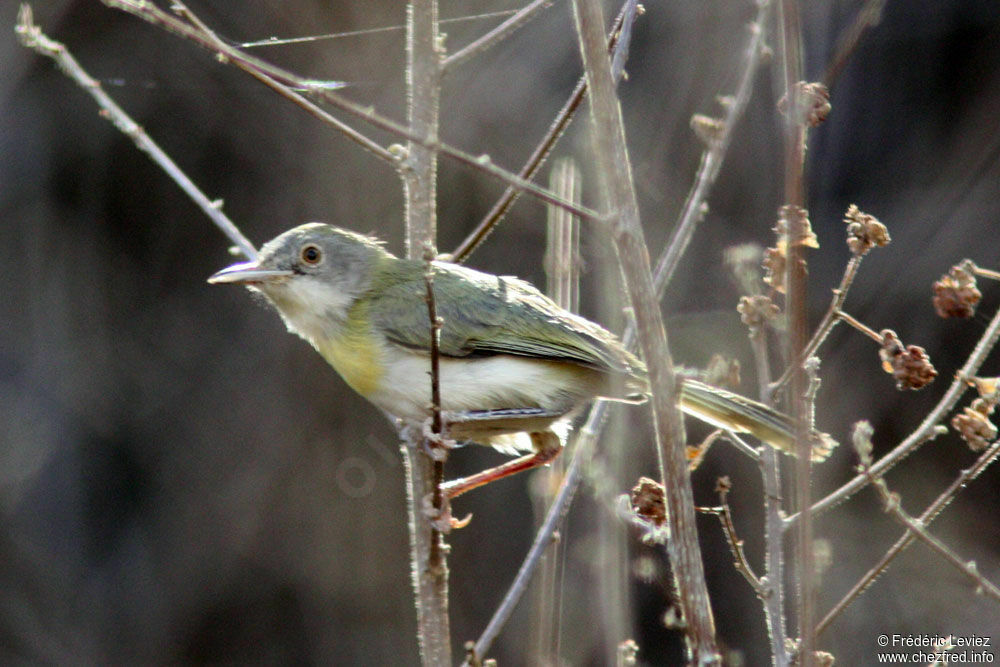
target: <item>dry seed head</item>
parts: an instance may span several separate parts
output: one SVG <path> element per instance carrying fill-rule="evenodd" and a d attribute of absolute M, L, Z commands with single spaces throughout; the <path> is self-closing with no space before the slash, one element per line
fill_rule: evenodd
<path fill-rule="evenodd" d="M 751 337 L 759 335 L 769 323 L 775 319 L 780 313 L 780 308 L 766 295 L 756 295 L 751 297 L 745 296 L 741 297 L 737 309 L 741 316 L 741 321 L 748 327 Z"/>
<path fill-rule="evenodd" d="M 795 85 L 793 93 L 797 95 L 803 115 L 802 120 L 810 126 L 815 127 L 825 121 L 831 110 L 829 89 L 824 84 L 817 82 L 808 82 L 800 81 Z M 783 114 L 787 114 L 789 110 L 787 94 L 778 101 L 778 110 Z"/>
<path fill-rule="evenodd" d="M 785 274 L 787 265 L 787 255 L 785 241 L 779 240 L 775 247 L 765 249 L 762 265 L 765 272 L 763 279 L 769 286 L 780 293 L 784 293 Z"/>
<path fill-rule="evenodd" d="M 947 274 L 933 284 L 934 295 L 933 302 L 937 314 L 943 318 L 959 317 L 964 318 L 972 317 L 976 307 L 982 296 L 976 285 L 976 278 L 973 272 L 974 266 L 970 261 L 966 261 L 952 267 Z"/>
<path fill-rule="evenodd" d="M 962 413 L 956 414 L 951 421 L 951 426 L 957 431 L 973 452 L 981 452 L 997 437 L 998 431 L 997 426 L 989 420 L 989 414 L 993 412 L 992 405 L 980 398 L 973 400 L 972 405 L 964 408 Z"/>
<path fill-rule="evenodd" d="M 640 477 L 637 484 L 631 491 L 631 506 L 636 515 L 658 526 L 663 525 L 666 520 L 665 489 L 661 484 L 649 478 Z"/>
<path fill-rule="evenodd" d="M 934 380 L 937 374 L 924 349 L 914 345 L 904 346 L 898 337 L 893 331 L 887 329 L 880 332 L 883 339 L 879 354 L 885 372 L 892 374 L 896 382 L 897 390 L 903 390 L 908 389 L 917 390 L 922 388 Z"/>
<path fill-rule="evenodd" d="M 844 221 L 847 225 L 847 243 L 852 253 L 859 256 L 866 254 L 870 249 L 876 246 L 882 247 L 888 244 L 891 240 L 886 226 L 871 215 L 861 212 L 856 205 L 851 204 L 844 215 Z"/>

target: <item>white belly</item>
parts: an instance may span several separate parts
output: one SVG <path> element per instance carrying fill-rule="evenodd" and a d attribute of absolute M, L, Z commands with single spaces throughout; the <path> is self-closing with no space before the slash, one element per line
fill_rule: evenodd
<path fill-rule="evenodd" d="M 596 395 L 601 378 L 600 373 L 572 363 L 535 360 L 509 355 L 461 359 L 440 358 L 440 389 L 442 410 L 456 412 L 525 408 L 541 408 L 564 414 L 569 412 L 580 403 Z M 375 392 L 367 398 L 392 415 L 409 420 L 422 421 L 428 417 L 431 398 L 430 358 L 393 345 L 383 347 L 385 371 Z"/>

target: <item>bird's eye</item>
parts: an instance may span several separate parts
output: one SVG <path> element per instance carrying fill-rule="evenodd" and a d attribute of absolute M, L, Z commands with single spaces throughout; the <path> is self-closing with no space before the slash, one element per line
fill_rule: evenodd
<path fill-rule="evenodd" d="M 323 258 L 321 249 L 316 244 L 307 244 L 301 249 L 300 254 L 301 259 L 305 264 L 313 266 L 319 265 Z"/>

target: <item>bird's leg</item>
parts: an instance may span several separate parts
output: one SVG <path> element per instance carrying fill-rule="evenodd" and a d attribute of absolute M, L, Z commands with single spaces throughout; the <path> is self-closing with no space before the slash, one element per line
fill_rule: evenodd
<path fill-rule="evenodd" d="M 548 464 L 557 457 L 562 450 L 562 443 L 558 435 L 550 430 L 539 432 L 533 432 L 529 434 L 534 448 L 534 453 L 520 457 L 473 475 L 442 484 L 441 488 L 447 498 L 451 499 L 468 491 L 505 477 L 527 470 Z"/>

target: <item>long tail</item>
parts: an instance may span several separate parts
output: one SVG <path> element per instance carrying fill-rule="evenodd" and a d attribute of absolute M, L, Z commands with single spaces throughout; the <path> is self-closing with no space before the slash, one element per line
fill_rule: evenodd
<path fill-rule="evenodd" d="M 740 433 L 747 433 L 790 455 L 794 455 L 794 427 L 791 418 L 763 404 L 734 393 L 693 380 L 685 379 L 682 385 L 680 403 L 683 411 L 714 426 Z M 819 462 L 826 459 L 838 443 L 829 434 L 813 431 L 811 435 L 812 449 L 811 460 Z"/>

